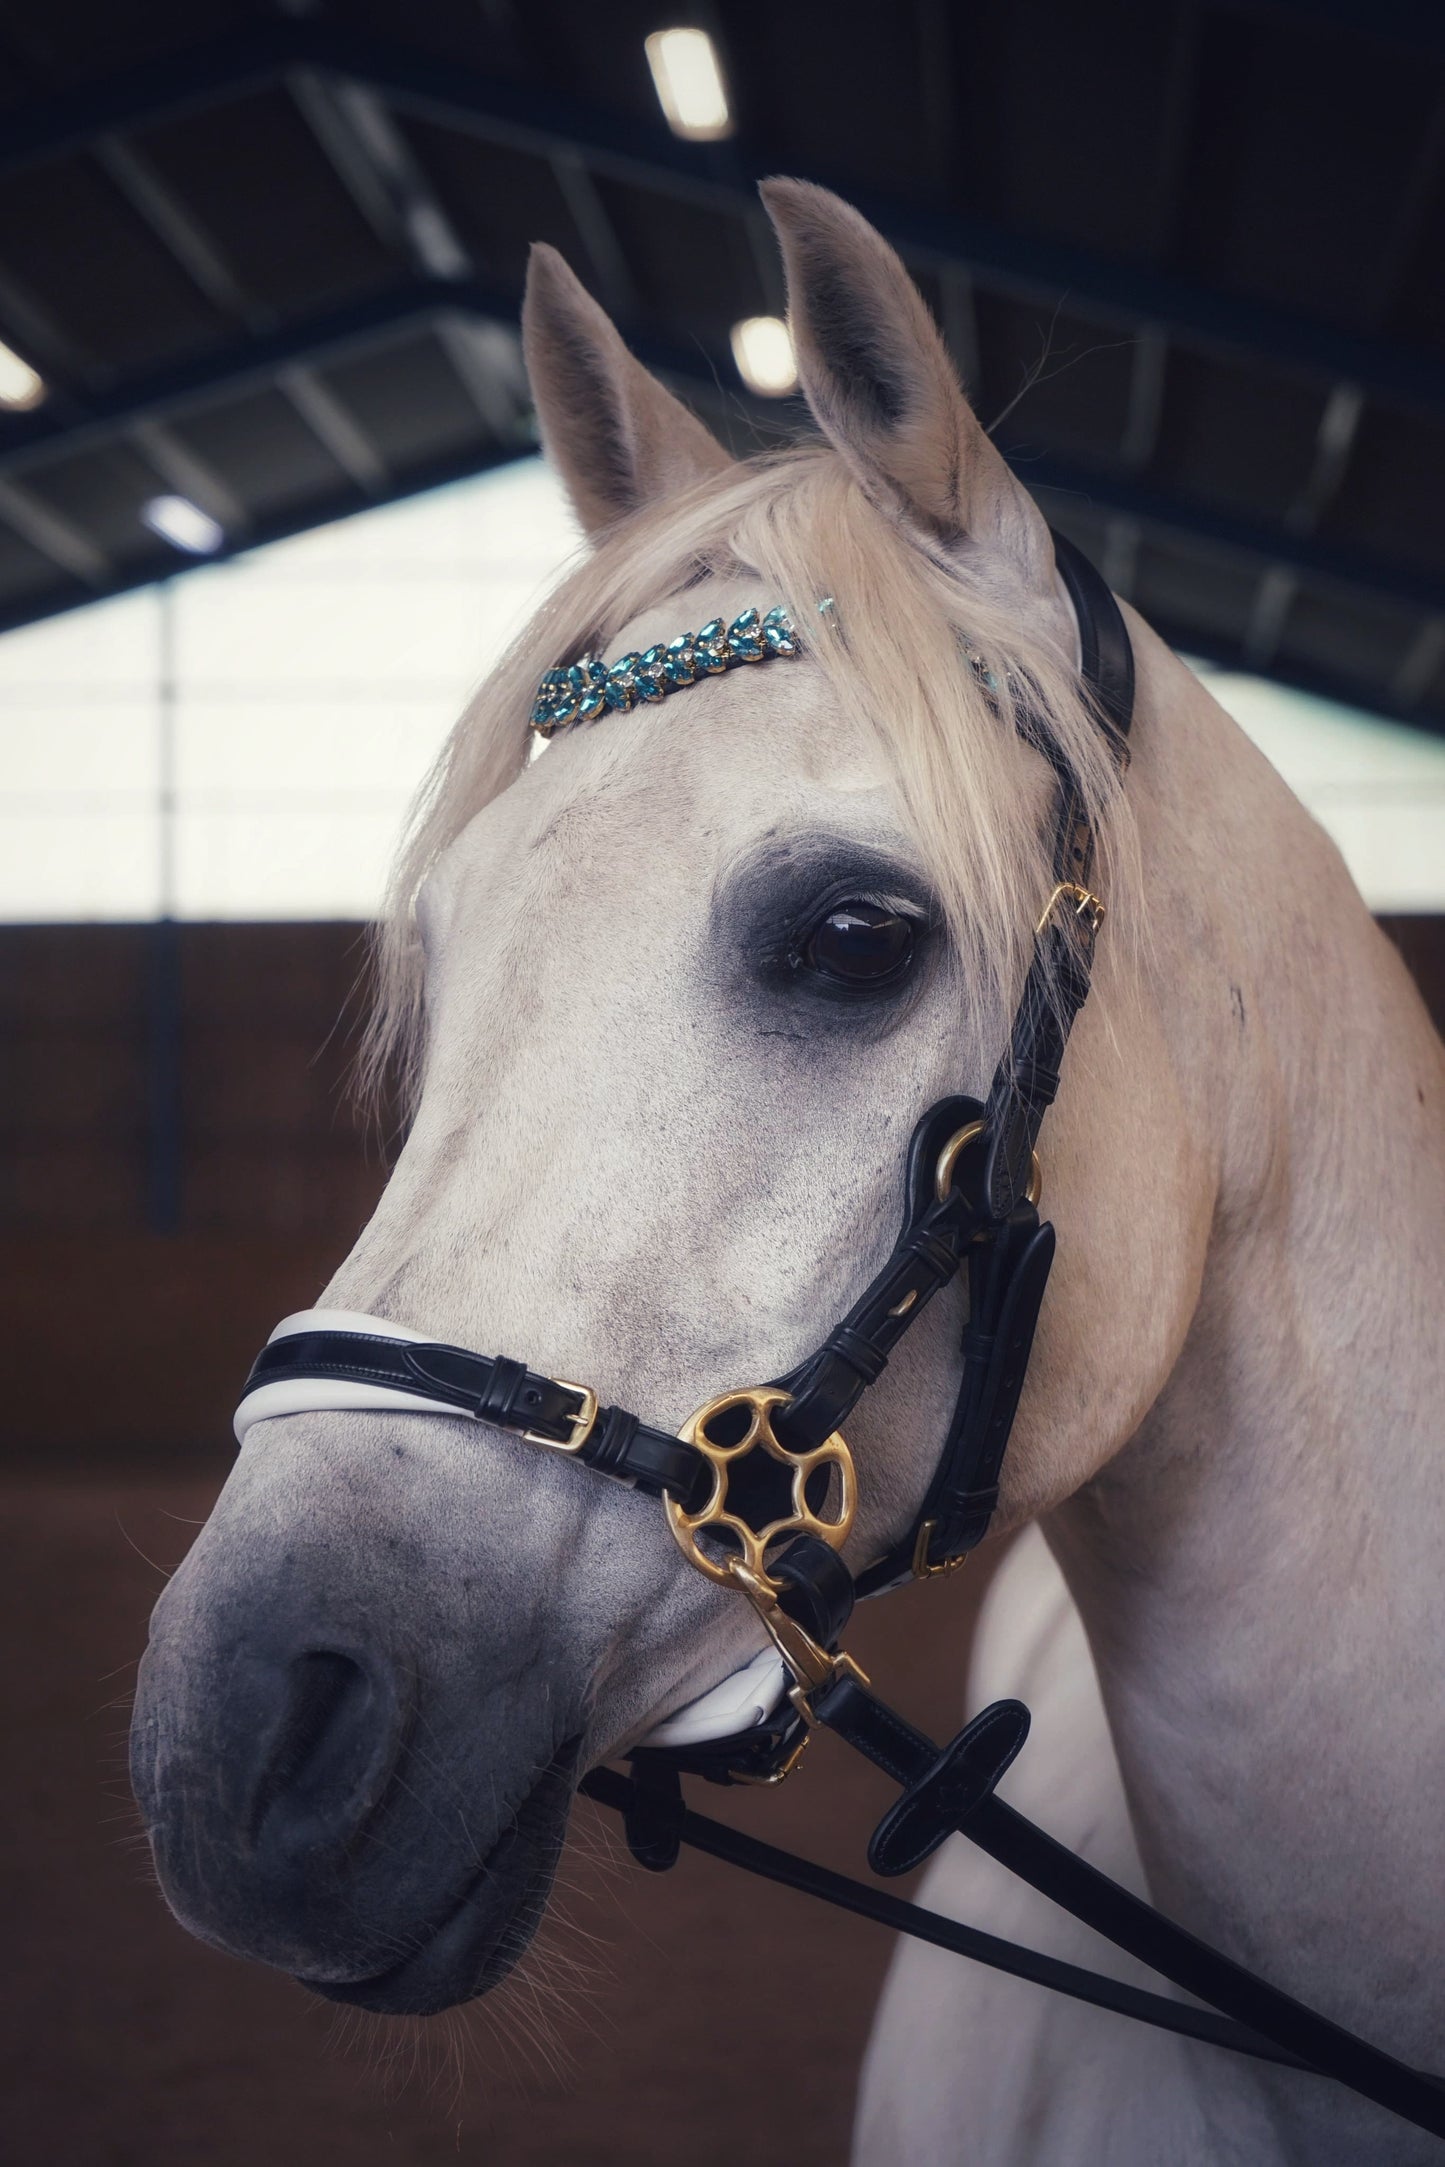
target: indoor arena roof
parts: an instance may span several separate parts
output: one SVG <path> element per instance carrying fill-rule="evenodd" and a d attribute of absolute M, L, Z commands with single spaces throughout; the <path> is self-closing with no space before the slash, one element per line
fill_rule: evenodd
<path fill-rule="evenodd" d="M 1193 652 L 1445 731 L 1445 10 L 1396 0 L 1000 0 L 966 9 L 944 0 L 717 0 L 672 11 L 663 0 L 289 0 L 7 0 L 0 35 L 0 337 L 44 382 L 38 404 L 0 412 L 0 629 L 160 577 L 188 561 L 141 516 L 156 497 L 181 497 L 231 550 L 511 458 L 533 441 L 515 324 L 528 241 L 561 247 L 633 341 L 739 449 L 798 421 L 792 402 L 747 395 L 730 354 L 730 327 L 783 307 L 777 263 L 754 183 L 771 170 L 801 172 L 839 188 L 895 240 L 926 289 L 981 412 L 1046 509 L 1168 637 Z M 723 60 L 733 132 L 722 141 L 686 141 L 668 130 L 643 50 L 646 34 L 678 18 L 706 28 Z"/>

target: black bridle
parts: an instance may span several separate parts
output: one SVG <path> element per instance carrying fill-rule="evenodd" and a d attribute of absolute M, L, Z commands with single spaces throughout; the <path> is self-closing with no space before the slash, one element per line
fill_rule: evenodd
<path fill-rule="evenodd" d="M 1017 1700 L 992 1704 L 942 1750 L 888 1707 L 839 1644 L 856 1598 L 958 1567 L 987 1532 L 1055 1245 L 1053 1228 L 1038 1218 L 1037 1135 L 1055 1095 L 1068 1034 L 1088 992 L 1102 904 L 1092 891 L 1094 840 L 1076 776 L 1024 710 L 1021 728 L 1053 764 L 1058 784 L 1052 891 L 1035 930 L 1034 951 L 1004 1056 L 984 1102 L 950 1095 L 923 1114 L 908 1148 L 903 1226 L 887 1262 L 821 1346 L 788 1376 L 711 1400 L 675 1435 L 506 1357 L 359 1329 L 301 1329 L 272 1340 L 255 1362 L 245 1392 L 342 1384 L 476 1417 L 661 1499 L 684 1554 L 706 1577 L 749 1596 L 793 1682 L 780 1712 L 741 1735 L 693 1746 L 636 1748 L 627 1775 L 601 1768 L 582 1778 L 583 1793 L 622 1813 L 633 1855 L 654 1871 L 671 1867 L 684 1843 L 995 1967 L 1196 2040 L 1331 2077 L 1420 2127 L 1445 2138 L 1445 2084 L 1406 2066 L 1234 1964 L 1055 1842 L 994 1794 L 1028 1733 L 1029 1713 Z M 684 1805 L 679 1776 L 690 1771 L 720 1782 L 775 1782 L 790 1771 L 817 1726 L 830 1728 L 892 1777 L 902 1793 L 871 1837 L 868 1863 L 882 1876 L 911 1871 L 955 1831 L 1210 2009 L 1202 2011 L 986 1935 L 818 1867 L 701 1816 Z M 933 1296 L 964 1271 L 968 1294 L 959 1392 L 936 1468 L 911 1530 L 854 1580 L 838 1553 L 852 1525 L 856 1481 L 840 1427 Z M 1082 677 L 1101 730 L 1122 770 L 1134 702 L 1134 659 L 1115 598 L 1085 557 L 1056 535 L 1056 560 L 1079 625 Z"/>

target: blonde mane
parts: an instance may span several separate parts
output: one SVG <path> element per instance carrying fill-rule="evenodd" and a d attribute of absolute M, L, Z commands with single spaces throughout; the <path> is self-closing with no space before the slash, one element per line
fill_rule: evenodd
<path fill-rule="evenodd" d="M 375 940 L 376 1002 L 361 1061 L 367 1084 L 398 1075 L 408 1100 L 416 1092 L 424 1031 L 422 961 L 415 923 L 416 894 L 440 853 L 527 764 L 532 697 L 543 670 L 591 651 L 609 654 L 626 623 L 711 574 L 756 576 L 759 596 L 784 601 L 840 703 L 875 732 L 895 774 L 904 811 L 980 1006 L 1005 1013 L 1019 981 L 1042 900 L 1051 889 L 1048 769 L 1019 742 L 1019 706 L 1038 718 L 1078 780 L 1098 838 L 1098 870 L 1116 916 L 1132 890 L 1137 847 L 1126 798 L 1097 717 L 1069 660 L 1047 638 L 1031 635 L 988 558 L 943 565 L 920 548 L 870 502 L 835 451 L 811 446 L 751 459 L 618 523 L 549 596 L 465 709 L 417 799 Z M 986 692 L 959 652 L 965 632 L 988 660 L 996 687 Z M 834 608 L 820 620 L 817 602 L 827 595 Z"/>

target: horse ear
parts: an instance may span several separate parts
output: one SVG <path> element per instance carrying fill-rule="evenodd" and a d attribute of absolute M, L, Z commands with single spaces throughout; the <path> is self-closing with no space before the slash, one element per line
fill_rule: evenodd
<path fill-rule="evenodd" d="M 976 545 L 1002 551 L 1031 590 L 1053 593 L 1054 555 L 1046 523 L 987 436 L 968 403 L 943 342 L 921 295 L 895 252 L 851 206 L 815 184 L 780 177 L 760 189 L 785 259 L 791 325 L 802 388 L 818 425 L 872 497 L 908 525 L 929 549 L 958 557 Z"/>
<path fill-rule="evenodd" d="M 728 455 L 696 418 L 635 360 L 610 320 L 554 249 L 538 242 L 531 251 L 522 318 L 524 352 L 545 451 L 559 471 L 585 532 L 591 537 L 633 511 L 732 465 Z"/>

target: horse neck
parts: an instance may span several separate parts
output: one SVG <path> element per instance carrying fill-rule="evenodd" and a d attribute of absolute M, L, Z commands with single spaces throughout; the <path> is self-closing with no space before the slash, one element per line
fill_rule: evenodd
<path fill-rule="evenodd" d="M 1291 1989 L 1409 2056 L 1436 2057 L 1445 1990 L 1445 1877 L 1438 1872 L 1438 1803 L 1445 1774 L 1445 1727 L 1438 1719 L 1445 1580 L 1439 1569 L 1445 1458 L 1438 1448 L 1443 1377 L 1436 1310 L 1445 1252 L 1445 1130 L 1441 1048 L 1395 954 L 1373 925 L 1330 845 L 1226 718 L 1146 636 L 1140 817 L 1165 1032 L 1202 1129 L 1217 1142 L 1217 1194 L 1200 1296 L 1179 1360 L 1139 1433 L 1052 1521 L 1050 1535 L 1088 1627 L 1150 1885 L 1163 1907 Z"/>

